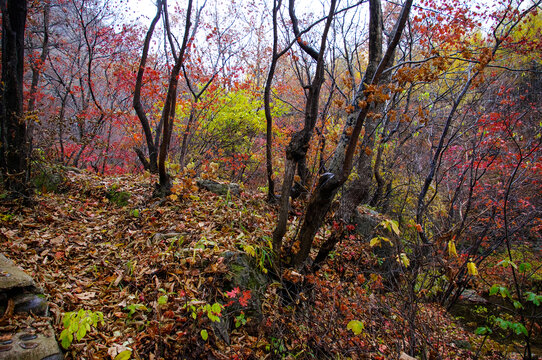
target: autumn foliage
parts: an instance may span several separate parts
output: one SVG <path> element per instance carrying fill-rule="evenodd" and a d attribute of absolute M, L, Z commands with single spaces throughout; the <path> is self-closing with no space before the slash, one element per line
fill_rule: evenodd
<path fill-rule="evenodd" d="M 436 1 L 362 2 L 329 0 L 316 7 L 292 0 L 180 3 L 158 0 L 147 18 L 130 2 L 111 0 L 27 1 L 21 115 L 9 112 L 11 87 L 2 88 L 0 165 L 3 185 L 0 195 L 0 238 L 3 251 L 34 275 L 49 293 L 55 329 L 62 333 L 61 314 L 86 309 L 103 312 L 105 325 L 89 332 L 89 337 L 68 347 L 67 358 L 116 358 L 127 349 L 132 358 L 208 358 L 231 359 L 282 358 L 398 358 L 402 352 L 421 359 L 535 358 L 541 356 L 542 132 L 542 24 L 540 1 Z M 230 261 L 246 256 L 256 273 L 243 285 L 233 280 Z M 240 185 L 241 194 L 214 195 L 203 189 L 200 181 Z M 13 145 L 24 155 L 24 174 L 8 165 Z M 8 48 L 2 40 L 2 80 L 7 80 Z M 9 140 L 14 124 L 26 132 L 19 145 Z M 9 19 L 6 1 L 2 2 L 2 29 Z M 17 173 L 25 189 L 12 190 Z"/>

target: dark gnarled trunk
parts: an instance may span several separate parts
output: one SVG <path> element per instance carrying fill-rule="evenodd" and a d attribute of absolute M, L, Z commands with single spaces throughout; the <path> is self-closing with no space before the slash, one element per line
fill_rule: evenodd
<path fill-rule="evenodd" d="M 351 171 L 355 149 L 364 123 L 371 106 L 365 106 L 354 112 L 355 116 L 348 119 L 336 149 L 330 168 L 330 172 L 322 175 L 320 179 L 319 184 L 312 194 L 306 209 L 305 218 L 296 240 L 299 241 L 299 250 L 292 258 L 292 266 L 298 266 L 304 263 L 308 256 L 316 233 L 322 224 L 326 214 L 340 186 L 344 184 Z M 384 70 L 388 67 L 400 39 L 412 6 L 412 0 L 407 0 L 396 24 L 391 41 L 381 61 L 379 61 L 373 76 L 366 84 L 371 85 L 378 85 Z M 376 27 L 382 20 L 375 19 L 382 16 L 380 0 L 370 0 L 370 9 L 371 23 L 369 44 L 376 43 L 380 32 Z M 363 96 L 363 83 L 355 99 L 356 105 L 358 100 Z M 373 54 L 368 56 L 376 60 L 377 56 Z M 378 51 L 377 47 L 372 51 Z"/>
<path fill-rule="evenodd" d="M 12 196 L 18 197 L 28 195 L 29 191 L 25 174 L 27 168 L 28 156 L 26 142 L 26 125 L 23 110 L 23 78 L 24 56 L 24 37 L 27 9 L 27 0 L 2 0 L 0 4 L 2 12 L 2 68 L 0 92 L 0 166 L 5 187 Z"/>

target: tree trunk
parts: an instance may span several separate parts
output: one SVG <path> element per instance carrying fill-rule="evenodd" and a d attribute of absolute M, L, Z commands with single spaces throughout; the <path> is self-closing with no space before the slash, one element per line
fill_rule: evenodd
<path fill-rule="evenodd" d="M 0 4 L 2 12 L 2 69 L 0 93 L 1 97 L 0 104 L 0 166 L 5 187 L 13 197 L 27 196 L 29 192 L 28 184 L 25 180 L 25 174 L 27 166 L 26 125 L 23 112 L 23 81 L 24 59 L 24 37 L 27 9 L 27 0 L 1 0 Z"/>
<path fill-rule="evenodd" d="M 161 16 L 162 10 L 162 0 L 158 0 L 157 7 L 157 13 L 153 19 L 145 37 L 139 69 L 138 70 L 134 92 L 133 105 L 135 111 L 142 126 L 143 131 L 145 135 L 149 157 L 148 161 L 142 162 L 145 168 L 155 174 L 158 170 L 157 160 L 158 158 L 158 141 L 153 141 L 153 137 L 151 127 L 145 111 L 141 102 L 141 91 L 147 58 L 151 40 L 156 24 Z M 136 154 L 141 159 L 142 152 Z M 157 134 L 159 134 L 159 130 L 157 130 Z"/>
<path fill-rule="evenodd" d="M 189 40 L 189 31 L 191 24 L 192 5 L 193 1 L 189 0 L 187 7 L 186 19 L 184 33 L 183 41 L 170 76 L 170 78 L 167 95 L 162 114 L 163 133 L 158 162 L 159 184 L 158 193 L 161 197 L 169 194 L 172 185 L 170 177 L 166 170 L 165 165 L 167 158 L 173 125 L 175 112 L 178 82 L 184 56 Z M 164 2 L 163 6 L 165 13 L 167 4 Z M 171 31 L 168 27 L 166 31 Z"/>
<path fill-rule="evenodd" d="M 275 182 L 273 176 L 272 153 L 272 144 L 273 140 L 272 127 L 273 122 L 270 104 L 270 98 L 272 82 L 279 57 L 278 50 L 277 17 L 278 10 L 281 5 L 281 0 L 273 0 L 273 48 L 272 59 L 267 78 L 264 90 L 264 111 L 266 119 L 266 169 L 268 185 L 268 192 L 267 201 L 271 203 L 276 202 L 277 198 L 275 195 Z"/>
<path fill-rule="evenodd" d="M 296 240 L 299 241 L 299 252 L 292 257 L 292 266 L 299 266 L 307 259 L 316 233 L 322 224 L 326 214 L 340 186 L 344 184 L 351 172 L 353 158 L 358 139 L 370 106 L 364 106 L 353 116 L 349 116 L 342 135 L 336 148 L 335 155 L 331 164 L 329 173 L 325 173 L 320 177 L 319 184 L 311 196 L 306 211 L 305 218 Z M 398 44 L 410 12 L 412 0 L 406 0 L 394 30 L 391 41 L 371 80 L 366 83 L 372 85 L 377 85 L 384 69 L 388 67 L 395 49 Z M 381 16 L 381 7 L 380 0 L 370 0 L 370 18 Z M 374 43 L 379 31 L 374 26 L 382 21 L 372 18 L 369 43 Z M 358 105 L 358 101 L 363 98 L 363 83 L 362 83 L 356 97 L 354 105 Z"/>
<path fill-rule="evenodd" d="M 278 255 L 280 254 L 283 238 L 286 231 L 289 207 L 289 199 L 294 177 L 296 166 L 304 160 L 318 115 L 320 91 L 324 80 L 324 56 L 327 38 L 335 10 L 336 0 L 331 1 L 330 7 L 321 41 L 319 52 L 312 48 L 302 41 L 298 26 L 298 22 L 294 10 L 295 0 L 290 0 L 289 5 L 290 16 L 297 41 L 300 47 L 316 61 L 316 69 L 314 77 L 309 89 L 305 109 L 304 127 L 293 135 L 291 140 L 286 150 L 286 158 L 285 173 L 282 187 L 281 200 L 281 205 L 277 225 L 273 233 L 273 247 Z"/>

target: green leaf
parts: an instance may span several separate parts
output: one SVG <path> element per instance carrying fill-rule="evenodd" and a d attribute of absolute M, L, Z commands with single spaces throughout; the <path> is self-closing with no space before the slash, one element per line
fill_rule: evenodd
<path fill-rule="evenodd" d="M 475 330 L 475 334 L 478 335 L 482 335 L 491 334 L 492 332 L 492 330 L 490 328 L 486 327 L 479 327 Z"/>
<path fill-rule="evenodd" d="M 63 330 L 60 336 L 61 342 L 61 346 L 65 349 L 67 349 L 71 344 L 73 340 L 73 335 L 66 329 L 64 330 Z"/>
<path fill-rule="evenodd" d="M 515 332 L 515 334 L 519 335 L 524 334 L 522 335 L 528 336 L 528 334 L 527 330 L 523 324 L 519 323 L 516 323 L 506 322 L 509 323 L 509 327 Z"/>
<path fill-rule="evenodd" d="M 496 284 L 495 284 L 490 288 L 489 295 L 490 296 L 492 296 L 498 293 L 499 291 L 499 286 Z"/>
<path fill-rule="evenodd" d="M 542 301 L 542 296 L 540 295 L 536 295 L 535 293 L 531 292 L 526 292 L 525 294 L 527 295 L 526 300 L 531 302 L 537 306 L 541 306 L 540 305 Z"/>
<path fill-rule="evenodd" d="M 531 270 L 532 267 L 530 263 L 521 263 L 519 266 L 519 271 L 523 273 L 524 273 Z"/>
<path fill-rule="evenodd" d="M 86 327 L 85 326 L 81 326 L 78 330 L 76 334 L 76 338 L 78 341 L 80 340 L 86 335 L 87 331 Z M 87 325 L 88 327 L 88 324 Z"/>
<path fill-rule="evenodd" d="M 212 306 L 212 311 L 217 314 L 219 314 L 221 312 L 222 308 L 221 304 L 219 303 L 214 303 Z"/>
<path fill-rule="evenodd" d="M 523 308 L 522 304 L 518 301 L 514 301 L 513 304 L 516 309 L 518 309 Z"/>
<path fill-rule="evenodd" d="M 207 341 L 208 337 L 208 333 L 207 330 L 203 329 L 200 333 L 203 340 L 206 341 Z"/>
<path fill-rule="evenodd" d="M 115 360 L 126 360 L 130 359 L 132 352 L 131 350 L 125 350 L 116 355 L 114 359 Z"/>
<path fill-rule="evenodd" d="M 163 295 L 159 297 L 158 302 L 159 305 L 164 305 L 166 304 L 168 300 L 168 296 L 167 295 Z"/>
<path fill-rule="evenodd" d="M 394 233 L 398 236 L 400 235 L 400 231 L 398 226 L 398 222 L 393 220 L 390 220 L 390 224 L 392 229 Z"/>
<path fill-rule="evenodd" d="M 381 239 L 379 237 L 375 237 L 370 240 L 370 247 L 379 246 L 381 246 Z"/>
<path fill-rule="evenodd" d="M 347 325 L 347 329 L 351 330 L 354 334 L 354 335 L 358 335 L 363 331 L 364 327 L 364 323 L 358 320 L 351 320 Z"/>

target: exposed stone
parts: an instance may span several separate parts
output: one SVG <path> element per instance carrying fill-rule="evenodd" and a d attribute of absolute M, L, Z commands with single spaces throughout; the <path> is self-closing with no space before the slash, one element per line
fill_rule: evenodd
<path fill-rule="evenodd" d="M 386 219 L 384 216 L 378 212 L 364 206 L 360 206 L 354 213 L 352 221 L 355 224 L 357 233 L 363 237 L 363 238 L 370 239 L 379 223 Z"/>
<path fill-rule="evenodd" d="M 469 341 L 465 340 L 457 339 L 459 340 L 453 340 L 453 342 L 457 347 L 462 349 L 471 350 L 472 348 L 472 346 Z"/>
<path fill-rule="evenodd" d="M 34 280 L 22 270 L 14 264 L 11 260 L 0 254 L 0 292 L 5 292 L 15 288 L 20 288 L 36 286 Z"/>
<path fill-rule="evenodd" d="M 198 187 L 202 188 L 219 195 L 227 195 L 229 191 L 230 195 L 240 196 L 240 189 L 239 185 L 235 183 L 223 184 L 213 180 L 198 179 L 196 182 Z"/>
<path fill-rule="evenodd" d="M 63 355 L 58 346 L 52 329 L 49 325 L 49 329 L 41 333 L 29 333 L 23 330 L 13 334 L 10 340 L 3 341 L 3 345 L 0 346 L 0 359 L 5 360 L 59 360 L 63 359 Z M 1 350 L 5 348 L 5 352 Z"/>
<path fill-rule="evenodd" d="M 254 259 L 245 253 L 239 252 L 228 251 L 223 254 L 225 263 L 229 269 L 225 280 L 228 281 L 231 288 L 238 288 L 242 292 L 250 289 L 251 296 L 246 307 L 241 307 L 238 303 L 234 303 L 228 307 L 228 312 L 224 314 L 220 322 L 213 323 L 212 326 L 215 334 L 219 336 L 227 343 L 229 343 L 229 331 L 235 328 L 234 321 L 234 317 L 238 315 L 243 311 L 245 313 L 248 320 L 246 328 L 249 333 L 257 333 L 263 318 L 261 310 L 261 297 L 265 291 L 264 291 L 269 282 L 269 278 L 264 275 Z"/>
<path fill-rule="evenodd" d="M 478 294 L 475 290 L 469 289 L 464 289 L 461 294 L 461 295 L 459 299 L 461 303 L 482 304 L 487 304 L 489 300 L 487 300 Z"/>
<path fill-rule="evenodd" d="M 15 307 L 14 311 L 17 313 L 25 312 L 28 313 L 32 313 L 39 316 L 48 316 L 48 303 L 44 296 L 40 294 L 38 295 L 30 293 L 23 294 L 18 294 L 13 297 Z"/>
<path fill-rule="evenodd" d="M 41 290 L 36 285 L 33 279 L 4 255 L 0 254 L 0 318 L 8 319 L 15 313 L 31 313 L 37 316 L 48 316 L 48 304 Z M 63 355 L 55 338 L 54 331 L 49 323 L 39 332 L 33 328 L 17 330 L 19 325 L 0 328 L 0 360 L 63 360 Z"/>
<path fill-rule="evenodd" d="M 230 269 L 229 276 L 233 286 L 242 289 L 249 289 L 258 292 L 265 288 L 269 280 L 262 272 L 255 263 L 254 259 L 245 253 L 229 251 L 224 253 L 225 263 L 228 267 Z"/>

